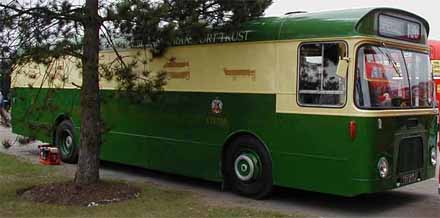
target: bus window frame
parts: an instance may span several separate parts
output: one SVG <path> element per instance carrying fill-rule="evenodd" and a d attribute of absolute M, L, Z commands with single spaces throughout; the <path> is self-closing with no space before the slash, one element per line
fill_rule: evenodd
<path fill-rule="evenodd" d="M 353 104 L 355 108 L 360 110 L 377 111 L 399 110 L 424 110 L 428 109 L 435 108 L 435 105 L 428 107 L 415 107 L 411 106 L 407 108 L 375 108 L 361 107 L 357 104 L 356 99 L 356 89 L 357 69 L 356 71 L 358 64 L 358 54 L 360 49 L 364 46 L 368 46 L 368 45 L 372 46 L 383 47 L 382 44 L 383 41 L 379 42 L 367 42 L 358 44 L 355 49 L 356 49 L 354 59 L 355 57 L 355 67 L 353 85 L 353 90 L 352 96 Z M 414 49 L 412 50 L 407 47 L 404 45 L 399 48 L 398 45 L 394 45 L 390 46 L 387 46 L 383 48 L 399 49 L 403 52 L 407 51 L 408 52 L 415 52 L 423 54 L 427 54 L 429 57 L 429 52 L 427 51 L 422 51 L 418 49 Z M 434 80 L 433 73 L 431 71 L 431 78 L 433 82 Z M 432 92 L 433 96 L 433 99 L 436 98 Z M 436 89 L 434 85 L 433 90 Z M 406 40 L 401 40 L 404 41 Z"/>
<path fill-rule="evenodd" d="M 346 57 L 349 57 L 349 45 L 347 41 L 343 40 L 337 40 L 335 41 L 308 41 L 302 42 L 298 45 L 297 50 L 297 62 L 296 83 L 296 102 L 298 106 L 308 108 L 321 108 L 336 109 L 340 109 L 344 108 L 347 104 L 348 98 L 348 82 L 349 78 L 348 77 L 350 69 L 350 64 L 349 64 L 345 77 L 345 88 L 344 92 L 345 96 L 343 104 L 339 105 L 317 104 L 304 104 L 300 102 L 299 97 L 300 92 L 299 87 L 300 78 L 299 80 L 300 68 L 300 64 L 301 52 L 300 50 L 303 45 L 312 44 L 334 44 L 341 43 L 345 45 Z"/>

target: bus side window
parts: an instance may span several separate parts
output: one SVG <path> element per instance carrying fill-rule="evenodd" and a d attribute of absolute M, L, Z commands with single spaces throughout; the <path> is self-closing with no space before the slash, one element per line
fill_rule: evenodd
<path fill-rule="evenodd" d="M 344 43 L 310 43 L 301 45 L 300 52 L 298 86 L 298 96 L 300 105 L 323 106 L 328 106 L 333 107 L 342 106 L 345 102 L 345 78 L 339 77 L 336 73 L 339 59 L 346 56 L 346 47 Z"/>

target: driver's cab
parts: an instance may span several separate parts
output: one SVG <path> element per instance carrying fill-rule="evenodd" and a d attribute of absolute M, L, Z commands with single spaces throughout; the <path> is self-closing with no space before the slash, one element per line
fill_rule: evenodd
<path fill-rule="evenodd" d="M 358 107 L 368 109 L 393 109 L 416 108 L 432 107 L 433 103 L 433 86 L 429 63 L 429 57 L 427 53 L 406 48 L 400 48 L 396 46 L 391 47 L 382 42 L 381 44 L 365 44 L 359 47 L 357 54 L 357 60 L 355 84 L 355 102 Z"/>
<path fill-rule="evenodd" d="M 400 100 L 409 98 L 406 88 L 408 81 L 402 74 L 402 67 L 399 62 L 395 62 L 394 60 L 399 60 L 399 56 L 394 53 L 387 54 L 378 47 L 367 47 L 362 49 L 364 53 L 363 58 L 360 62 L 363 62 L 363 75 L 358 75 L 364 77 L 366 81 L 368 81 L 370 89 L 370 94 L 374 96 L 371 100 L 372 100 L 371 104 L 380 107 L 388 107 L 406 104 L 406 101 L 396 102 L 392 102 L 392 99 L 400 98 Z"/>

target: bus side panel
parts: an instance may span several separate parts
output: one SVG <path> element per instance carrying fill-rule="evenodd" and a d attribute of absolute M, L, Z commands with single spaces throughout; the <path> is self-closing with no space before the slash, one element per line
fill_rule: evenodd
<path fill-rule="evenodd" d="M 348 122 L 351 120 L 347 117 L 311 115 L 291 114 L 278 114 L 277 139 L 273 149 L 274 180 L 277 185 L 315 191 L 330 193 L 336 193 L 344 195 L 349 194 L 351 190 L 347 189 L 350 181 L 351 173 L 347 166 L 350 162 L 350 152 L 354 149 L 348 134 Z"/>
<path fill-rule="evenodd" d="M 74 89 L 64 89 L 32 88 L 13 88 L 13 94 L 12 111 L 11 115 L 13 132 L 21 135 L 34 137 L 45 142 L 52 143 L 53 137 L 52 139 L 53 128 L 57 117 L 63 114 L 71 114 L 73 102 L 72 99 L 78 90 Z"/>
<path fill-rule="evenodd" d="M 274 113 L 275 99 L 274 95 L 264 94 L 242 94 L 187 92 L 166 92 L 154 99 L 145 99 L 141 102 L 134 102 L 127 98 L 121 97 L 112 97 L 112 91 L 105 91 L 105 98 L 102 108 L 105 125 L 109 130 L 104 138 L 104 143 L 102 147 L 102 159 L 145 167 L 162 171 L 212 180 L 221 180 L 220 161 L 223 143 L 231 133 L 241 130 L 252 132 L 264 139 L 270 141 L 274 134 Z M 219 113 L 213 112 L 213 101 L 221 102 L 221 108 Z"/>

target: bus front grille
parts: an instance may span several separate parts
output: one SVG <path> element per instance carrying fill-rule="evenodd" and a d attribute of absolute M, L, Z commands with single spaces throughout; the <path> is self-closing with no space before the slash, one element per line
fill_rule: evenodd
<path fill-rule="evenodd" d="M 400 143 L 399 147 L 398 162 L 398 172 L 401 173 L 412 171 L 422 168 L 423 168 L 423 141 L 421 137 L 412 137 L 414 138 L 409 138 L 403 139 Z"/>

